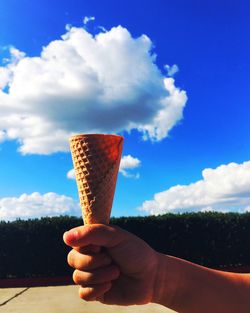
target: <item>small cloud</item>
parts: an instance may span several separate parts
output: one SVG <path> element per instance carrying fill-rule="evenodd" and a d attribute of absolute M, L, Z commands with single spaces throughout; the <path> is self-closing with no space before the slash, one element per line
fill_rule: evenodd
<path fill-rule="evenodd" d="M 123 156 L 121 160 L 119 172 L 125 177 L 130 178 L 139 179 L 140 175 L 139 173 L 132 173 L 131 171 L 137 168 L 141 165 L 141 161 L 137 158 L 132 157 L 131 155 Z"/>
<path fill-rule="evenodd" d="M 90 21 L 94 21 L 95 19 L 95 17 L 93 16 L 85 16 L 83 20 L 83 24 L 85 25 L 89 23 Z"/>
<path fill-rule="evenodd" d="M 105 27 L 101 26 L 96 27 L 101 30 L 101 31 L 105 33 L 106 32 L 108 31 Z"/>
<path fill-rule="evenodd" d="M 80 215 L 81 210 L 80 209 L 79 203 L 70 197 L 63 195 L 59 195 L 55 193 L 51 192 L 43 194 L 43 195 L 37 192 L 30 194 L 23 194 L 19 197 L 12 197 L 0 198 L 0 220 L 12 221 L 21 218 L 21 219 L 38 218 L 47 216 L 49 217 L 63 215 Z"/>
<path fill-rule="evenodd" d="M 139 173 L 133 173 L 133 170 L 141 165 L 141 161 L 137 158 L 132 157 L 131 155 L 127 155 L 127 156 L 122 157 L 120 165 L 119 172 L 125 177 L 130 178 L 139 179 L 140 175 Z M 67 178 L 73 180 L 77 179 L 76 178 L 75 175 L 75 171 L 76 170 L 72 169 L 67 172 Z"/>
<path fill-rule="evenodd" d="M 164 68 L 166 69 L 167 73 L 168 76 L 173 77 L 178 71 L 179 73 L 179 67 L 175 64 L 171 66 L 167 65 L 165 65 Z"/>
<path fill-rule="evenodd" d="M 75 175 L 75 171 L 76 170 L 72 169 L 68 171 L 67 174 L 67 178 L 73 180 L 77 179 L 76 178 Z"/>
<path fill-rule="evenodd" d="M 125 177 L 128 178 L 139 179 L 140 178 L 140 174 L 138 173 L 132 174 L 127 171 L 123 170 L 119 172 Z"/>
<path fill-rule="evenodd" d="M 65 28 L 67 32 L 68 31 L 69 32 L 71 30 L 72 26 L 71 24 L 66 24 Z"/>

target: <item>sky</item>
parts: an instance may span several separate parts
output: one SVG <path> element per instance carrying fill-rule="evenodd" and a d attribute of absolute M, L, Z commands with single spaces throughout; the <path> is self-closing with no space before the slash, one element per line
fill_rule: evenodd
<path fill-rule="evenodd" d="M 250 56 L 250 5 L 247 0 L 195 1 L 178 0 L 174 1 L 110 0 L 105 1 L 89 0 L 54 1 L 2 0 L 0 4 L 0 220 L 10 220 L 62 215 L 81 215 L 68 138 L 75 133 L 115 133 L 124 136 L 124 146 L 112 212 L 112 216 L 128 216 L 205 211 L 242 212 L 250 211 L 250 91 L 249 84 Z"/>

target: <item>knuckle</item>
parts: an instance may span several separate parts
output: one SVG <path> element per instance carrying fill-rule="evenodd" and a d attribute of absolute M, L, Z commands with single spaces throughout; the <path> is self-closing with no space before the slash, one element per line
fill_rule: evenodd
<path fill-rule="evenodd" d="M 78 292 L 80 298 L 83 299 L 84 299 L 83 295 L 84 297 L 83 292 L 83 290 L 82 292 L 83 288 L 84 287 L 79 287 Z"/>
<path fill-rule="evenodd" d="M 96 255 L 86 255 L 82 260 L 81 264 L 81 268 L 77 268 L 79 269 L 86 270 L 93 270 L 103 266 L 109 265 L 111 263 L 111 259 L 104 253 Z"/>
<path fill-rule="evenodd" d="M 90 272 L 81 272 L 81 271 L 76 269 L 73 273 L 73 282 L 74 280 L 75 284 L 82 285 L 91 284 L 96 282 L 96 279 L 95 274 L 94 274 Z"/>
<path fill-rule="evenodd" d="M 86 282 L 89 283 L 95 283 L 96 282 L 96 278 L 94 274 L 92 273 L 87 273 L 86 276 Z"/>
<path fill-rule="evenodd" d="M 74 253 L 72 249 L 68 254 L 67 256 L 67 260 L 68 264 L 72 267 L 74 267 L 74 260 L 73 253 Z"/>
<path fill-rule="evenodd" d="M 93 291 L 94 291 L 92 287 L 84 287 L 79 288 L 79 294 L 80 298 L 86 301 L 91 301 L 93 298 Z"/>
<path fill-rule="evenodd" d="M 92 267 L 94 263 L 94 258 L 91 256 L 86 256 L 84 259 L 84 267 L 87 269 Z"/>
<path fill-rule="evenodd" d="M 82 279 L 81 278 L 80 271 L 76 270 L 73 272 L 73 280 L 75 283 L 76 284 L 81 284 Z"/>

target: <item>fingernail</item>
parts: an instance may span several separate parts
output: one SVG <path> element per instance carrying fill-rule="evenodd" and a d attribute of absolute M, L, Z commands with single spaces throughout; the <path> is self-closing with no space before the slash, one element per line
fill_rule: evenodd
<path fill-rule="evenodd" d="M 63 237 L 64 242 L 67 236 L 68 231 L 64 232 Z"/>

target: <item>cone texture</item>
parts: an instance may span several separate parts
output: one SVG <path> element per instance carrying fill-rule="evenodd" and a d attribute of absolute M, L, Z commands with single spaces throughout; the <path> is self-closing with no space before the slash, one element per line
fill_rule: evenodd
<path fill-rule="evenodd" d="M 70 146 L 75 172 L 77 185 L 84 222 L 84 224 L 88 224 L 99 223 L 108 224 L 109 222 L 119 167 L 122 152 L 123 142 L 123 137 L 114 135 L 108 135 L 94 134 L 77 135 L 70 138 Z"/>

